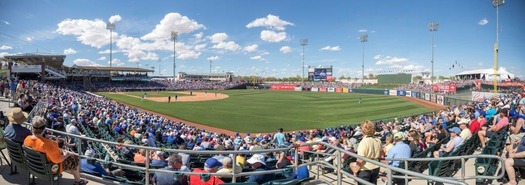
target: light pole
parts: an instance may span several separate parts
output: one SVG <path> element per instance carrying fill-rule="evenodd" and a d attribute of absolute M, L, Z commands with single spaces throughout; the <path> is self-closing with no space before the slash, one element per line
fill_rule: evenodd
<path fill-rule="evenodd" d="M 365 42 L 369 41 L 368 40 L 368 35 L 366 34 L 364 34 L 360 36 L 360 40 L 362 43 L 362 76 L 361 83 L 364 84 L 364 50 Z"/>
<path fill-rule="evenodd" d="M 172 31 L 171 32 L 171 39 L 174 43 L 174 48 L 173 48 L 174 53 L 173 62 L 173 81 L 175 81 L 176 77 L 176 41 L 178 36 L 178 32 Z"/>
<path fill-rule="evenodd" d="M 496 9 L 496 41 L 494 45 L 494 75 L 493 79 L 494 91 L 494 97 L 497 97 L 497 73 L 498 69 L 499 51 L 499 7 L 503 5 L 505 2 L 505 0 L 492 0 L 492 3 L 493 5 Z"/>
<path fill-rule="evenodd" d="M 300 41 L 300 45 L 301 45 L 303 49 L 302 56 L 302 73 L 301 82 L 305 81 L 304 80 L 304 75 L 305 59 L 305 55 L 304 50 L 306 49 L 304 49 L 307 44 L 308 46 L 308 39 L 301 39 Z"/>
<path fill-rule="evenodd" d="M 112 31 L 115 30 L 116 26 L 116 23 L 107 22 L 106 29 L 110 31 L 110 60 L 109 62 L 111 68 L 112 66 Z"/>
<path fill-rule="evenodd" d="M 159 69 L 158 73 L 160 77 L 161 75 L 161 63 L 162 59 L 160 57 L 158 60 L 159 66 L 158 71 Z"/>
<path fill-rule="evenodd" d="M 212 61 L 213 60 L 209 59 L 209 72 L 210 76 L 212 72 Z"/>
<path fill-rule="evenodd" d="M 432 57 L 431 62 L 432 66 L 431 73 L 431 84 L 435 83 L 434 82 L 434 34 L 437 30 L 438 32 L 439 23 L 437 22 L 432 22 L 427 25 L 427 26 L 430 32 L 431 30 L 432 34 Z"/>

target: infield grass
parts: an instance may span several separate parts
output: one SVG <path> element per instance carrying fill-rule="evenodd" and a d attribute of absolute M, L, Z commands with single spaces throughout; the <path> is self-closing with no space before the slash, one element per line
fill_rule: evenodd
<path fill-rule="evenodd" d="M 415 103 L 405 100 L 400 97 L 394 96 L 336 93 L 300 92 L 270 91 L 263 90 L 230 90 L 219 92 L 230 96 L 229 98 L 220 100 L 196 102 L 163 103 L 145 100 L 141 102 L 139 98 L 116 94 L 104 93 L 98 93 L 109 98 L 146 109 L 197 123 L 217 127 L 239 132 L 272 132 L 281 127 L 288 131 L 331 127 L 343 125 L 356 124 L 367 119 L 372 120 L 396 116 L 406 116 L 431 111 Z M 362 104 L 358 104 L 358 97 L 362 97 Z"/>
<path fill-rule="evenodd" d="M 181 96 L 190 96 L 189 94 L 185 94 L 181 92 L 171 91 L 158 91 L 160 92 L 154 91 L 147 91 L 146 94 L 147 97 L 167 97 L 169 96 L 173 97 L 176 95 L 180 97 Z M 137 97 L 141 97 L 145 92 L 136 91 L 134 92 L 125 92 L 125 94 L 132 95 Z"/>

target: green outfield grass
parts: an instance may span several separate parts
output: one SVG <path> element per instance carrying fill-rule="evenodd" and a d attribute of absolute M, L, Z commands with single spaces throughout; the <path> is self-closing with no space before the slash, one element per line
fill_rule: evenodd
<path fill-rule="evenodd" d="M 142 102 L 137 98 L 121 95 L 105 93 L 98 93 L 112 99 L 153 111 L 198 123 L 240 132 L 272 132 L 281 127 L 287 130 L 298 130 L 329 127 L 352 124 L 356 124 L 367 119 L 373 120 L 381 118 L 419 113 L 432 111 L 414 103 L 395 96 L 336 93 L 294 92 L 255 90 L 229 90 L 219 92 L 229 95 L 229 98 L 221 100 L 197 102 L 160 103 L 146 100 Z M 358 104 L 358 97 L 362 97 L 362 104 Z"/>
<path fill-rule="evenodd" d="M 147 93 L 147 97 L 166 97 L 170 96 L 173 97 L 176 95 L 180 97 L 181 96 L 191 96 L 188 94 L 184 94 L 180 92 L 174 91 L 158 91 L 160 92 L 154 91 L 149 91 L 145 93 Z M 135 96 L 140 97 L 146 92 L 142 92 L 136 91 L 134 92 L 126 92 L 126 94 Z"/>

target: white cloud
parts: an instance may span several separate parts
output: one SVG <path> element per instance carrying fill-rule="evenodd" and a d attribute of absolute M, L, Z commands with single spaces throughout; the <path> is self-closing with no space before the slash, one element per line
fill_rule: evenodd
<path fill-rule="evenodd" d="M 375 65 L 390 65 L 397 64 L 401 63 L 408 62 L 408 59 L 404 58 L 395 57 L 387 56 L 383 56 L 379 54 L 373 57 L 376 61 Z"/>
<path fill-rule="evenodd" d="M 236 51 L 240 49 L 240 46 L 234 42 L 232 41 L 228 41 L 230 42 L 221 42 L 213 46 L 213 48 L 219 49 L 223 49 L 231 51 Z"/>
<path fill-rule="evenodd" d="M 407 70 L 420 71 L 424 71 L 425 69 L 425 67 L 420 65 L 408 64 L 410 65 L 393 65 L 390 67 L 400 70 Z"/>
<path fill-rule="evenodd" d="M 279 33 L 269 30 L 262 30 L 260 34 L 260 38 L 264 41 L 269 42 L 280 42 L 286 40 L 288 36 L 287 36 L 286 32 L 277 32 Z"/>
<path fill-rule="evenodd" d="M 67 48 L 69 49 L 65 49 L 63 53 L 66 55 L 75 54 L 77 53 L 77 51 L 71 48 Z"/>
<path fill-rule="evenodd" d="M 361 33 L 368 32 L 368 30 L 366 29 L 361 29 L 357 31 Z"/>
<path fill-rule="evenodd" d="M 115 66 L 124 66 L 125 64 L 125 63 L 118 59 L 112 59 L 112 64 L 110 65 Z M 107 62 L 108 64 L 109 66 L 109 61 Z"/>
<path fill-rule="evenodd" d="M 121 19 L 120 15 L 114 15 L 112 16 L 107 20 L 111 23 L 115 23 L 120 21 Z"/>
<path fill-rule="evenodd" d="M 253 52 L 257 51 L 258 47 L 258 45 L 256 44 L 255 44 L 248 46 L 244 47 L 244 51 L 249 52 Z"/>
<path fill-rule="evenodd" d="M 81 66 L 103 66 L 95 62 L 91 61 L 88 59 L 76 59 L 72 62 L 76 65 Z"/>
<path fill-rule="evenodd" d="M 265 59 L 260 55 L 258 55 L 256 56 L 250 57 L 251 60 L 257 60 L 261 61 Z"/>
<path fill-rule="evenodd" d="M 225 33 L 217 33 L 213 34 L 213 35 L 209 37 L 211 41 L 211 42 L 215 44 L 220 43 L 226 40 L 227 38 L 228 40 L 228 35 Z"/>
<path fill-rule="evenodd" d="M 292 51 L 292 48 L 288 46 L 284 46 L 280 48 L 280 52 L 284 53 L 282 54 L 288 53 Z"/>
<path fill-rule="evenodd" d="M 339 51 L 341 50 L 340 46 L 326 46 L 322 48 L 319 50 L 328 51 Z"/>
<path fill-rule="evenodd" d="M 3 23 L 7 25 L 10 25 L 10 22 L 3 20 L 2 21 Z"/>
<path fill-rule="evenodd" d="M 32 41 L 33 39 L 33 37 L 26 37 L 26 41 Z"/>
<path fill-rule="evenodd" d="M 213 57 L 208 57 L 207 60 L 211 60 L 214 61 L 219 59 L 219 56 L 211 56 Z"/>
<path fill-rule="evenodd" d="M 195 45 L 194 48 L 196 51 L 199 51 L 203 49 L 208 45 L 206 44 L 197 44 L 199 45 Z"/>
<path fill-rule="evenodd" d="M 0 58 L 4 58 L 4 56 L 9 55 L 11 54 L 7 52 L 0 52 Z"/>
<path fill-rule="evenodd" d="M 7 45 L 1 45 L 0 48 L 0 50 L 8 50 L 12 49 L 12 47 Z"/>
<path fill-rule="evenodd" d="M 277 16 L 269 14 L 269 15 L 266 16 L 268 17 L 258 18 L 245 26 L 248 28 L 261 27 L 265 27 L 269 29 L 281 31 L 285 30 L 285 27 L 288 26 L 293 26 L 294 24 L 290 22 L 282 20 Z"/>
<path fill-rule="evenodd" d="M 178 13 L 172 13 L 165 14 L 165 16 L 155 28 L 153 31 L 140 38 L 146 40 L 165 40 L 171 38 L 171 31 L 179 32 L 177 33 L 181 34 L 190 33 L 201 29 L 205 29 L 204 25 L 200 24 L 196 21 L 189 18 L 185 16 L 183 16 Z"/>
<path fill-rule="evenodd" d="M 197 33 L 193 35 L 195 40 L 194 43 L 198 43 L 202 41 L 203 39 L 204 33 L 202 32 L 198 32 L 200 33 Z"/>
<path fill-rule="evenodd" d="M 88 45 L 92 47 L 100 48 L 108 44 L 109 44 L 109 32 L 106 28 L 106 23 L 99 19 L 92 20 L 80 19 L 65 19 L 57 25 L 58 27 L 56 31 L 58 34 L 67 35 L 71 35 L 76 36 L 77 41 L 79 41 L 83 44 Z M 118 35 L 116 32 L 112 32 L 113 41 L 118 40 Z"/>
<path fill-rule="evenodd" d="M 483 26 L 487 24 L 488 24 L 488 20 L 485 18 L 482 19 L 477 23 L 482 26 Z"/>
<path fill-rule="evenodd" d="M 107 59 L 105 56 L 103 56 L 97 59 L 98 60 L 103 61 Z"/>

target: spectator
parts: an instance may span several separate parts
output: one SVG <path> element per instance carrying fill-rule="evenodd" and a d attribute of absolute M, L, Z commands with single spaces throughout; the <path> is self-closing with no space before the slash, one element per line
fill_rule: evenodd
<path fill-rule="evenodd" d="M 94 175 L 100 176 L 104 175 L 105 176 L 109 175 L 109 172 L 99 163 L 94 159 L 90 159 L 84 158 L 80 160 L 80 170 L 83 172 L 91 174 L 96 174 Z M 88 149 L 87 151 L 86 149 L 85 155 L 89 157 L 95 157 L 96 152 L 92 149 Z"/>
<path fill-rule="evenodd" d="M 374 137 L 375 131 L 375 124 L 368 120 L 361 123 L 360 126 L 361 130 L 364 135 L 364 137 L 358 145 L 357 154 L 364 157 L 369 158 L 367 159 L 378 161 L 380 156 L 382 156 L 381 143 L 379 139 Z M 371 163 L 365 162 L 364 160 L 358 159 L 356 163 L 357 164 L 352 171 L 357 174 L 358 177 L 367 181 L 373 184 L 377 184 L 377 181 L 379 173 L 379 166 Z"/>
<path fill-rule="evenodd" d="M 251 164 L 252 168 L 256 169 L 254 170 L 257 171 L 263 171 L 270 170 L 266 167 L 265 158 L 263 155 L 259 154 L 253 154 L 251 158 L 246 161 Z M 271 173 L 269 174 L 251 175 L 247 181 L 245 182 L 254 182 L 260 184 L 267 183 L 265 182 L 271 181 L 276 179 L 275 174 Z"/>
<path fill-rule="evenodd" d="M 508 155 L 506 160 L 505 161 L 505 168 L 509 181 L 506 185 L 517 185 L 516 177 L 515 168 L 521 168 L 525 167 L 525 137 L 523 137 L 517 147 L 509 150 L 507 152 Z"/>
<path fill-rule="evenodd" d="M 277 147 L 283 147 L 286 139 L 286 137 L 283 133 L 282 134 L 283 130 L 284 129 L 280 128 L 278 129 L 278 133 L 275 134 L 273 138 L 273 142 L 276 143 Z"/>
<path fill-rule="evenodd" d="M 505 127 L 507 126 L 509 122 L 507 117 L 508 109 L 502 109 L 499 114 L 499 121 L 493 126 L 489 128 L 485 127 L 487 126 L 481 128 L 483 129 L 479 131 L 478 134 L 479 137 L 481 142 L 481 148 L 484 148 L 487 141 L 487 139 L 486 137 L 490 138 L 493 134 L 495 132 L 499 132 L 497 133 L 503 132 Z M 498 116 L 495 116 L 494 120 L 498 119 L 496 117 Z"/>
<path fill-rule="evenodd" d="M 58 143 L 54 141 L 48 139 L 43 136 L 46 126 L 44 118 L 38 116 L 33 118 L 32 125 L 32 136 L 25 138 L 23 145 L 31 148 L 35 150 L 46 154 L 47 157 L 50 162 L 60 165 L 60 173 L 67 171 L 73 175 L 75 180 L 74 185 L 84 185 L 88 183 L 88 181 L 80 178 L 80 174 L 79 159 L 72 153 L 66 152 L 66 155 L 62 155 L 62 150 L 58 147 Z"/>
<path fill-rule="evenodd" d="M 385 139 L 385 145 L 383 147 L 383 153 L 386 155 L 388 155 L 388 151 L 394 146 L 394 139 L 392 134 L 388 134 Z M 401 134 L 403 133 L 397 132 Z"/>
<path fill-rule="evenodd" d="M 462 144 L 463 140 L 460 136 L 461 131 L 458 127 L 454 127 L 450 129 L 449 129 L 451 137 L 449 141 L 446 145 L 442 145 L 439 150 L 434 152 L 434 157 L 439 158 L 439 157 L 443 157 L 444 155 L 457 150 L 461 144 Z"/>
<path fill-rule="evenodd" d="M 210 175 L 207 173 L 216 173 L 220 167 L 224 165 L 216 159 L 214 158 L 208 158 L 205 162 L 205 164 L 204 169 L 195 168 L 192 172 L 199 173 L 204 173 L 200 175 L 191 175 L 190 178 L 190 184 L 193 185 L 213 185 L 224 184 L 224 183 L 220 178 L 216 176 Z M 209 175 L 209 179 L 205 180 L 207 181 L 201 181 L 204 179 L 200 177 L 204 174 L 204 176 Z"/>
<path fill-rule="evenodd" d="M 7 116 L 9 121 L 9 125 L 5 128 L 5 138 L 21 144 L 24 142 L 25 138 L 29 135 L 31 135 L 31 131 L 28 129 L 22 126 L 22 125 L 27 119 L 28 115 L 27 113 L 22 111 L 22 109 L 18 108 L 13 108 L 11 112 Z"/>
<path fill-rule="evenodd" d="M 307 166 L 306 165 L 300 166 L 302 164 L 302 160 L 297 160 L 297 164 L 295 164 L 295 160 L 291 160 L 291 162 L 294 167 L 294 169 L 292 177 L 293 178 L 301 180 L 304 179 L 309 178 L 309 171 Z M 296 169 L 297 167 L 297 171 Z"/>
<path fill-rule="evenodd" d="M 173 173 L 157 172 L 156 172 L 152 178 L 152 182 L 153 181 L 155 185 L 188 185 L 187 175 L 183 175 L 179 178 L 175 180 Z M 165 170 L 174 171 L 186 172 L 190 172 L 190 171 L 187 167 L 183 165 L 182 160 L 182 159 L 179 155 L 173 154 L 168 158 L 168 162 L 166 167 L 161 169 Z"/>
<path fill-rule="evenodd" d="M 403 142 L 404 138 L 404 137 L 403 133 L 399 132 L 397 132 L 393 137 L 395 144 L 389 151 L 387 158 L 391 159 L 404 158 L 410 158 L 412 155 L 411 149 L 409 145 L 408 145 Z M 390 159 L 389 164 L 389 165 L 395 167 L 399 167 L 401 161 L 391 160 Z M 394 184 L 400 185 L 404 185 L 404 179 L 394 179 Z"/>
<path fill-rule="evenodd" d="M 462 130 L 460 135 L 463 140 L 468 140 L 471 136 L 472 135 L 469 128 L 468 123 L 468 121 L 461 122 L 460 120 L 459 124 L 459 128 Z"/>
<path fill-rule="evenodd" d="M 155 166 L 166 167 L 167 165 L 167 163 L 165 159 L 164 158 L 164 152 L 160 151 L 156 151 L 154 156 L 151 159 L 151 165 Z"/>
<path fill-rule="evenodd" d="M 146 150 L 144 149 L 140 149 L 136 152 L 138 153 L 135 153 L 134 160 L 132 160 L 136 163 L 143 163 L 143 165 L 146 161 Z"/>
<path fill-rule="evenodd" d="M 81 135 L 80 131 L 79 130 L 76 125 L 77 125 L 77 121 L 74 119 L 73 118 L 70 122 L 70 124 L 66 125 L 66 132 L 68 133 L 77 135 Z"/>
<path fill-rule="evenodd" d="M 228 157 L 224 157 L 222 160 L 223 167 L 221 168 L 223 169 L 218 170 L 217 173 L 227 173 L 231 174 L 233 171 L 233 163 L 232 158 Z M 238 165 L 235 166 L 236 173 L 238 173 L 242 172 L 242 167 Z"/>

